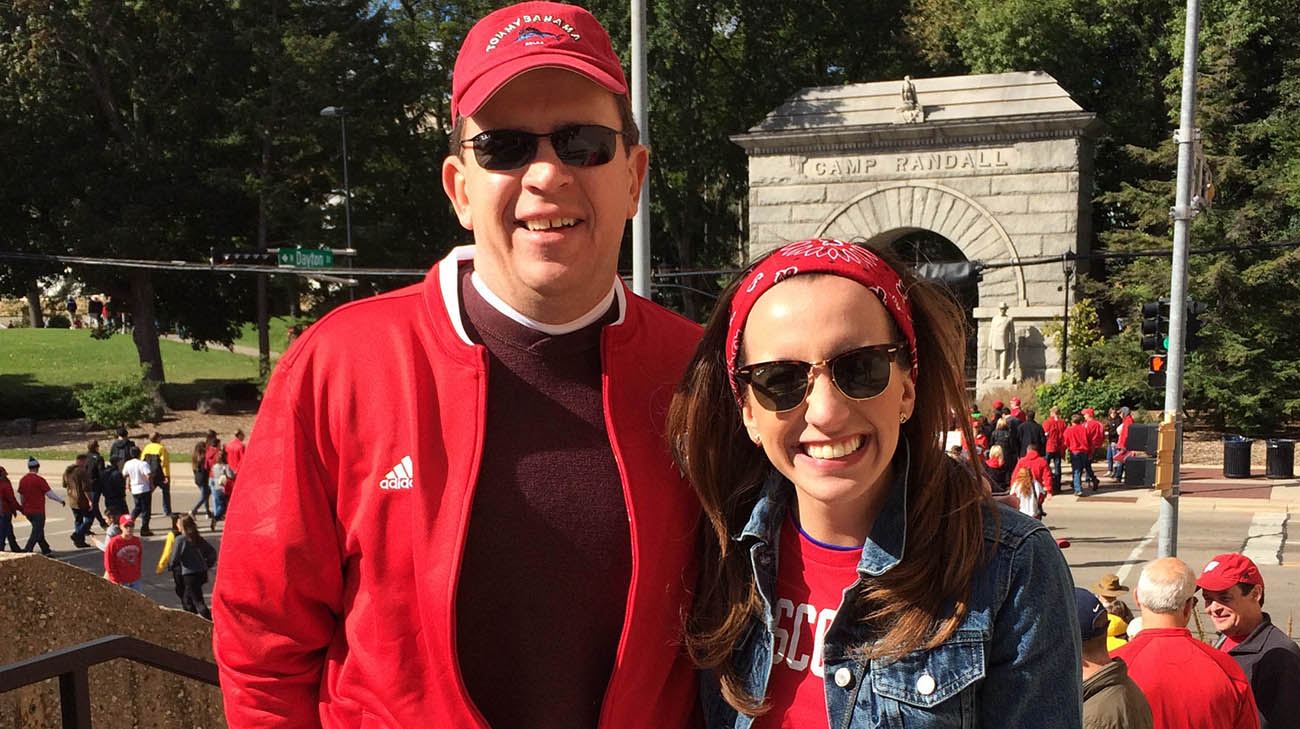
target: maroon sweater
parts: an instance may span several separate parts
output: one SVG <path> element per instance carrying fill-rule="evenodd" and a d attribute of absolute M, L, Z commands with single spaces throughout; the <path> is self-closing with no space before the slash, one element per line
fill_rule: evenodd
<path fill-rule="evenodd" d="M 461 295 L 468 335 L 490 353 L 485 441 L 465 545 L 457 598 L 457 644 L 461 673 L 472 700 L 495 729 L 577 729 L 596 726 L 622 631 L 631 572 L 631 537 L 621 481 L 603 419 L 600 348 L 601 328 L 617 318 L 617 304 L 598 322 L 570 334 L 553 336 L 522 326 L 495 310 L 475 291 L 467 271 L 462 277 Z"/>

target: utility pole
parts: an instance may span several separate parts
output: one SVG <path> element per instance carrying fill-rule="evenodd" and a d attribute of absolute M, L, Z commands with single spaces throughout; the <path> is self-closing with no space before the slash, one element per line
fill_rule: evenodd
<path fill-rule="evenodd" d="M 1191 220 L 1198 212 L 1192 198 L 1193 172 L 1196 161 L 1193 156 L 1199 148 L 1194 121 L 1195 113 L 1199 18 L 1199 0 L 1187 0 L 1181 102 L 1180 125 L 1177 138 L 1178 154 L 1175 207 L 1170 211 L 1173 222 L 1173 243 L 1169 316 L 1168 372 L 1165 394 L 1165 422 L 1173 424 L 1175 436 L 1171 487 L 1162 494 L 1158 533 L 1158 556 L 1177 556 L 1178 504 L 1180 489 L 1179 469 L 1181 465 L 1183 421 L 1182 405 L 1187 307 L 1189 230 Z"/>
<path fill-rule="evenodd" d="M 640 132 L 641 144 L 650 146 L 650 127 L 648 111 L 648 86 L 646 62 L 646 0 L 632 0 L 630 8 L 631 24 L 631 48 L 632 62 L 631 99 L 633 115 Z M 632 286 L 634 293 L 646 298 L 651 296 L 651 277 L 649 183 L 648 173 L 641 187 L 637 212 L 632 222 L 633 244 L 633 279 Z"/>

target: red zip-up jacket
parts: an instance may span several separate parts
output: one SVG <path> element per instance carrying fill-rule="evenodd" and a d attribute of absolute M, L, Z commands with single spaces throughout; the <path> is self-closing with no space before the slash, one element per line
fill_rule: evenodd
<path fill-rule="evenodd" d="M 456 591 L 482 444 L 487 392 L 487 351 L 466 338 L 458 304 L 458 266 L 474 249 L 458 248 L 429 272 L 423 283 L 338 308 L 298 338 L 276 367 L 238 478 L 258 486 L 232 505 L 222 543 L 222 570 L 214 592 L 214 651 L 220 670 L 228 725 L 233 729 L 313 727 L 379 729 L 419 727 L 488 729 L 460 678 L 456 644 Z M 664 437 L 664 420 L 673 391 L 700 335 L 698 326 L 619 287 L 622 316 L 601 333 L 605 419 L 628 507 L 633 569 L 620 643 L 600 713 L 599 729 L 670 729 L 688 724 L 696 707 L 696 675 L 681 648 L 681 627 L 695 579 L 699 503 L 675 467 Z M 511 666 L 502 666 L 501 701 L 511 700 Z M 510 564 L 502 564 L 501 579 L 510 579 Z"/>
<path fill-rule="evenodd" d="M 1063 437 L 1064 444 L 1070 453 L 1091 453 L 1090 439 L 1084 424 L 1071 425 L 1065 429 Z"/>
<path fill-rule="evenodd" d="M 1105 440 L 1105 426 L 1101 421 L 1094 418 L 1090 420 L 1086 420 L 1083 424 L 1088 436 L 1088 448 L 1089 452 L 1094 452 L 1104 444 Z"/>
<path fill-rule="evenodd" d="M 1013 481 L 1021 468 L 1028 468 L 1033 478 L 1041 484 L 1047 493 L 1054 493 L 1054 485 L 1050 469 L 1045 458 L 1035 452 L 1029 451 L 1026 455 L 1018 460 L 1013 468 L 1011 477 Z"/>

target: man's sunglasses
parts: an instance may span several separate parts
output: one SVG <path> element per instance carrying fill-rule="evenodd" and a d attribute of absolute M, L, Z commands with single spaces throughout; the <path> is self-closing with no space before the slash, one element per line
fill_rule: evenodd
<path fill-rule="evenodd" d="M 760 405 L 769 411 L 782 412 L 794 409 L 804 402 L 812 387 L 814 369 L 826 367 L 836 388 L 848 398 L 860 401 L 876 397 L 884 391 L 890 382 L 893 363 L 906 345 L 905 341 L 856 348 L 820 362 L 812 363 L 796 360 L 776 361 L 751 364 L 737 370 L 736 377 L 739 382 L 749 385 Z"/>
<path fill-rule="evenodd" d="M 567 165 L 577 167 L 599 166 L 612 161 L 617 147 L 617 139 L 623 132 L 604 126 L 591 124 L 569 125 L 548 133 L 538 133 L 509 129 L 497 129 L 485 131 L 460 144 L 473 148 L 477 164 L 487 170 L 506 171 L 518 169 L 530 163 L 536 156 L 539 138 L 547 137 L 558 158 Z"/>

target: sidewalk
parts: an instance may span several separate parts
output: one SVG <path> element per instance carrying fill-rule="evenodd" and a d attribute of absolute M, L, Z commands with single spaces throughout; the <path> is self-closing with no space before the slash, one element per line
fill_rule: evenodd
<path fill-rule="evenodd" d="M 1184 464 L 1180 470 L 1179 496 L 1178 503 L 1180 509 L 1254 511 L 1300 512 L 1300 478 L 1278 479 L 1265 478 L 1262 469 L 1256 469 L 1250 478 L 1224 478 L 1221 466 L 1210 464 Z M 1062 479 L 1067 485 L 1066 492 L 1052 497 L 1058 508 L 1087 503 L 1110 506 L 1129 504 L 1156 509 L 1163 498 L 1161 492 L 1147 486 L 1127 486 L 1114 484 L 1103 476 L 1101 488 L 1097 491 L 1085 490 L 1085 497 L 1076 497 L 1068 491 L 1068 478 L 1064 473 Z"/>

